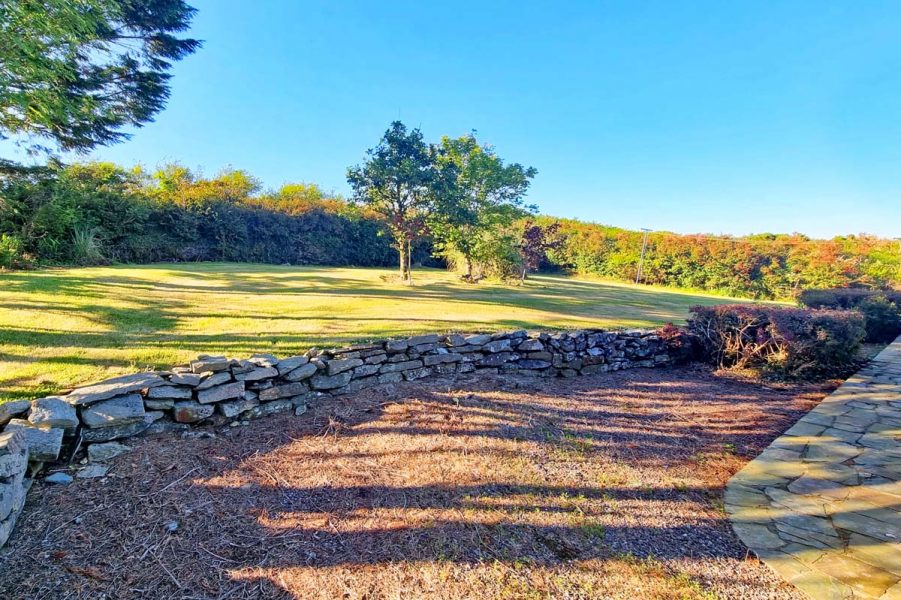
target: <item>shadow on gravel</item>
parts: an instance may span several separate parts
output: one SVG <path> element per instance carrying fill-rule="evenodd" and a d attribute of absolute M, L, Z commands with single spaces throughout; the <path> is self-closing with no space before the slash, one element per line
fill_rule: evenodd
<path fill-rule="evenodd" d="M 746 550 L 734 536 L 721 509 L 722 486 L 731 474 L 810 408 L 825 391 L 821 388 L 777 388 L 719 377 L 702 368 L 624 372 L 570 380 L 529 380 L 510 378 L 406 385 L 323 401 L 300 418 L 273 417 L 242 427 L 211 430 L 215 437 L 156 437 L 133 441 L 133 451 L 115 460 L 110 477 L 60 488 L 38 483 L 7 547 L 0 552 L 0 598 L 73 597 L 226 598 L 405 597 L 404 590 L 424 590 L 436 568 L 449 586 L 462 586 L 459 597 L 476 597 L 492 588 L 494 569 L 515 570 L 539 589 L 558 590 L 614 590 L 627 596 L 631 585 L 643 585 L 643 579 L 620 582 L 583 567 L 648 555 L 666 565 L 665 573 L 687 573 L 698 594 L 677 597 L 702 597 L 705 589 L 760 593 L 773 597 L 795 598 L 759 566 L 744 561 Z"/>

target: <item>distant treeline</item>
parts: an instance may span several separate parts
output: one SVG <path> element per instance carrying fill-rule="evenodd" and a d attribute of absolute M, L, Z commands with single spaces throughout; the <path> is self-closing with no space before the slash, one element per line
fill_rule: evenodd
<path fill-rule="evenodd" d="M 26 268 L 43 264 L 87 264 L 217 260 L 247 262 L 371 266 L 396 266 L 397 252 L 380 216 L 310 184 L 289 184 L 271 192 L 263 190 L 260 182 L 241 170 L 229 170 L 209 179 L 175 164 L 150 173 L 138 168 L 128 170 L 106 162 L 6 171 L 0 180 L 0 268 Z M 766 299 L 794 297 L 801 289 L 856 286 L 889 287 L 901 285 L 901 252 L 898 242 L 865 235 L 814 241 L 804 236 L 764 234 L 740 238 L 650 233 L 642 277 L 642 282 Z M 543 216 L 529 219 L 557 239 L 548 242 L 542 268 L 630 281 L 635 279 L 642 243 L 642 233 L 603 225 Z M 414 262 L 437 264 L 427 237 L 414 250 Z"/>
<path fill-rule="evenodd" d="M 653 232 L 649 234 L 641 281 L 651 284 L 710 291 L 762 299 L 793 299 L 802 289 L 858 286 L 880 288 L 901 286 L 901 248 L 898 241 L 866 235 L 854 235 L 825 240 L 813 240 L 799 234 L 760 234 L 741 238 L 701 235 L 682 235 L 665 232 Z M 631 281 L 635 281 L 642 243 L 642 233 L 580 221 L 541 217 L 537 223 L 558 223 L 562 242 L 558 249 L 548 251 L 549 262 L 578 273 Z"/>

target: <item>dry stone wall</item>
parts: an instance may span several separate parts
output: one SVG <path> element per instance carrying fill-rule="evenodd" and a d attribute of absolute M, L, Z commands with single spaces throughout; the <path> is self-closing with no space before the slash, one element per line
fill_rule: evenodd
<path fill-rule="evenodd" d="M 280 359 L 270 354 L 257 354 L 243 360 L 217 356 L 201 356 L 189 364 L 164 371 L 135 373 L 79 388 L 64 395 L 0 404 L 0 547 L 9 537 L 33 477 L 48 463 L 69 462 L 84 449 L 89 464 L 77 474 L 82 477 L 105 476 L 103 461 L 129 449 L 117 440 L 139 435 L 185 430 L 198 425 L 218 425 L 280 413 L 304 414 L 309 404 L 325 396 L 337 396 L 384 384 L 469 373 L 505 373 L 535 377 L 570 377 L 635 367 L 655 367 L 672 361 L 665 342 L 651 331 L 582 331 L 529 334 L 525 331 L 485 334 L 422 335 L 323 351 L 312 349 L 305 354 Z M 56 473 L 46 480 L 64 483 L 71 479 L 64 473 Z"/>

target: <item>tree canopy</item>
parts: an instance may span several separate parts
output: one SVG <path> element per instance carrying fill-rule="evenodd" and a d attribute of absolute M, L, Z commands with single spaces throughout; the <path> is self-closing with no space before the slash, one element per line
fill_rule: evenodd
<path fill-rule="evenodd" d="M 447 259 L 458 253 L 464 265 L 464 280 L 473 280 L 473 260 L 495 246 L 493 236 L 535 208 L 523 205 L 523 198 L 538 170 L 518 164 L 506 165 L 491 147 L 480 145 L 473 133 L 459 138 L 443 137 L 437 157 L 441 170 L 452 178 L 450 183 L 438 197 L 438 205 L 430 220 L 430 226 L 438 251 Z"/>
<path fill-rule="evenodd" d="M 163 108 L 170 94 L 170 71 L 172 64 L 199 49 L 201 41 L 177 35 L 188 29 L 196 10 L 181 0 L 1 0 L 0 5 L 0 138 L 15 138 L 32 152 L 52 150 L 38 140 L 52 143 L 62 150 L 85 151 L 99 145 L 108 145 L 130 137 L 122 128 L 147 124 Z"/>
<path fill-rule="evenodd" d="M 354 192 L 354 200 L 368 206 L 383 216 L 392 235 L 399 254 L 400 278 L 408 283 L 411 278 L 411 247 L 414 241 L 425 234 L 428 216 L 434 204 L 436 188 L 442 180 L 435 159 L 435 148 L 426 143 L 419 129 L 408 130 L 401 121 L 395 121 L 385 133 L 377 146 L 367 151 L 367 158 L 364 164 L 348 168 L 347 179 Z"/>

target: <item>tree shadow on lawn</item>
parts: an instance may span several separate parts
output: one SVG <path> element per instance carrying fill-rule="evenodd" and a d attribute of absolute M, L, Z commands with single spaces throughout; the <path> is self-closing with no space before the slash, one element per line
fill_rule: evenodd
<path fill-rule="evenodd" d="M 324 399 L 301 418 L 272 417 L 247 427 L 220 429 L 214 439 L 158 437 L 129 441 L 135 449 L 114 461 L 112 476 L 100 482 L 79 480 L 67 489 L 38 485 L 6 550 L 0 553 L 0 594 L 75 589 L 75 597 L 146 595 L 150 597 L 334 597 L 342 594 L 338 581 L 359 597 L 373 586 L 398 594 L 418 588 L 427 570 L 446 567 L 456 578 L 501 566 L 572 583 L 579 564 L 605 564 L 626 553 L 653 557 L 711 583 L 722 575 L 723 560 L 764 590 L 774 581 L 741 561 L 747 551 L 733 535 L 719 504 L 723 482 L 745 462 L 729 448 L 755 454 L 821 397 L 823 388 L 777 388 L 716 377 L 703 367 L 666 370 L 637 370 L 569 380 L 539 380 L 503 377 L 372 389 L 360 394 Z"/>

